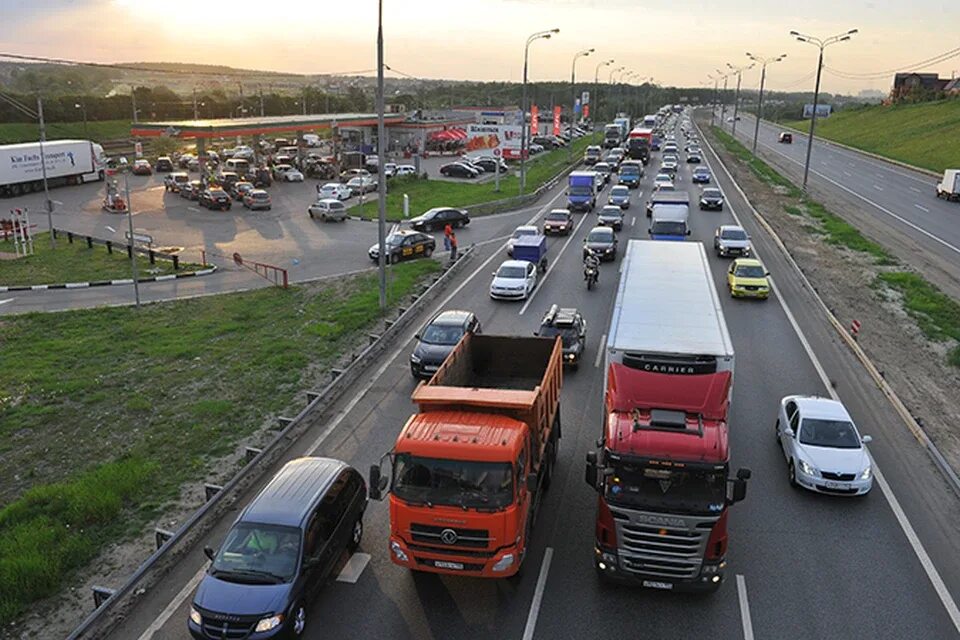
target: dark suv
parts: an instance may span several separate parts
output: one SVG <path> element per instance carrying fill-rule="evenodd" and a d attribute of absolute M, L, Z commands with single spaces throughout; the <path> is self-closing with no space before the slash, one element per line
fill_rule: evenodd
<path fill-rule="evenodd" d="M 227 192 L 220 188 L 209 188 L 200 192 L 198 198 L 198 204 L 209 209 L 214 209 L 227 210 L 231 209 L 232 204 L 232 200 Z"/>
<path fill-rule="evenodd" d="M 410 358 L 411 373 L 415 378 L 431 377 L 466 332 L 481 333 L 481 325 L 473 312 L 458 310 L 449 310 L 438 313 L 416 336 L 417 344 Z"/>
<path fill-rule="evenodd" d="M 578 368 L 586 343 L 586 322 L 579 311 L 574 308 L 560 308 L 555 303 L 543 316 L 539 330 L 534 333 L 538 336 L 552 338 L 559 336 L 562 342 L 563 354 L 563 363 L 574 369 Z"/>
<path fill-rule="evenodd" d="M 189 614 L 188 627 L 192 637 L 199 640 L 220 640 L 224 638 L 264 638 L 298 637 L 303 634 L 310 599 L 337 569 L 345 551 L 353 552 L 359 546 L 363 531 L 362 519 L 367 503 L 367 490 L 363 477 L 345 462 L 328 458 L 308 457 L 289 461 L 240 514 L 219 550 L 205 548 L 205 552 L 212 561 L 194 596 Z"/>

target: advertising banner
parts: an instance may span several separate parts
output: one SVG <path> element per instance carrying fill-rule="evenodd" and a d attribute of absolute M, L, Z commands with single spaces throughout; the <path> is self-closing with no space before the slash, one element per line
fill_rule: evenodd
<path fill-rule="evenodd" d="M 583 91 L 582 93 L 581 100 L 581 104 L 585 106 L 590 104 L 590 92 L 588 91 Z"/>
<path fill-rule="evenodd" d="M 500 155 L 507 159 L 515 159 L 520 157 L 521 145 L 522 127 L 517 125 L 469 124 L 467 128 L 467 140 L 465 150 L 467 154 L 475 156 L 482 155 Z M 495 152 L 499 150 L 499 154 Z"/>
<path fill-rule="evenodd" d="M 817 104 L 817 118 L 825 118 L 830 116 L 832 111 L 832 105 L 822 104 Z M 812 118 L 813 112 L 813 104 L 805 104 L 803 110 L 803 119 Z"/>
<path fill-rule="evenodd" d="M 579 114 L 581 110 L 581 102 L 579 98 L 576 98 L 574 104 L 574 112 L 575 114 Z"/>
<path fill-rule="evenodd" d="M 583 105 L 583 119 L 585 120 L 589 118 L 590 109 L 590 105 L 588 103 Z"/>
<path fill-rule="evenodd" d="M 530 129 L 531 135 L 538 135 L 539 131 L 539 114 L 537 105 L 532 105 L 530 112 Z"/>
<path fill-rule="evenodd" d="M 562 107 L 558 105 L 554 107 L 553 118 L 553 135 L 559 136 L 561 132 L 561 119 Z"/>

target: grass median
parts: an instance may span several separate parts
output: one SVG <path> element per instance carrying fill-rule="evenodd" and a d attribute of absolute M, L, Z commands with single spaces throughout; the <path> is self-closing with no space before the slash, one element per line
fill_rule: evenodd
<path fill-rule="evenodd" d="M 114 247 L 112 254 L 102 245 L 94 244 L 92 249 L 87 247 L 85 240 L 75 235 L 73 243 L 69 243 L 65 235 L 58 235 L 56 249 L 51 247 L 48 231 L 33 235 L 34 255 L 13 259 L 0 259 L 0 286 L 34 285 L 121 279 L 131 278 L 131 263 L 124 246 Z M 143 278 L 174 273 L 181 273 L 203 269 L 202 265 L 181 262 L 178 270 L 174 270 L 172 260 L 157 258 L 155 264 L 150 264 L 148 256 L 139 255 L 137 259 L 138 277 Z M 0 253 L 11 255 L 16 254 L 12 240 L 0 240 Z"/>
<path fill-rule="evenodd" d="M 500 179 L 500 192 L 495 191 L 495 180 L 479 183 L 457 181 L 425 179 L 410 176 L 390 181 L 386 204 L 386 218 L 392 221 L 402 221 L 403 194 L 408 194 L 410 201 L 410 213 L 412 217 L 432 208 L 441 206 L 464 207 L 513 197 L 519 195 L 519 177 L 506 173 Z M 532 192 L 555 177 L 570 164 L 571 150 L 566 147 L 533 156 L 527 165 L 527 194 Z M 572 156 L 576 161 L 582 158 L 585 148 L 591 144 L 599 144 L 599 134 L 578 138 L 572 144 Z M 368 218 L 376 217 L 379 205 L 374 201 L 351 209 L 352 214 Z"/>
<path fill-rule="evenodd" d="M 951 340 L 959 344 L 948 351 L 947 360 L 952 366 L 960 367 L 960 304 L 942 292 L 918 274 L 911 272 L 898 271 L 878 274 L 878 280 L 899 292 L 903 297 L 903 307 L 912 316 L 923 333 L 930 339 L 937 342 Z"/>
<path fill-rule="evenodd" d="M 124 120 L 90 121 L 85 126 L 83 122 L 46 122 L 47 135 L 50 140 L 65 139 L 90 139 L 96 141 L 130 139 L 131 122 L 128 118 Z M 10 144 L 28 142 L 35 142 L 39 140 L 39 133 L 37 123 L 0 123 L 0 144 Z"/>
<path fill-rule="evenodd" d="M 266 431 L 304 388 L 317 388 L 327 381 L 326 372 L 344 350 L 362 340 L 380 318 L 377 274 L 368 273 L 325 284 L 315 283 L 149 305 L 141 309 L 111 308 L 5 317 L 0 324 L 0 344 L 4 345 L 4 365 L 0 370 L 0 505 L 0 624 L 6 625 L 38 599 L 55 594 L 74 571 L 85 565 L 110 543 L 141 532 L 145 523 L 171 505 L 185 482 L 202 482 L 213 469 L 221 469 L 242 438 Z M 391 266 L 388 302 L 395 305 L 441 266 L 432 259 Z"/>

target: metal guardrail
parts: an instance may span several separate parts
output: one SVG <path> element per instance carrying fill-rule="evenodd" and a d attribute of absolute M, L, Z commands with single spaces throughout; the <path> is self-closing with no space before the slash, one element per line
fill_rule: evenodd
<path fill-rule="evenodd" d="M 97 637 L 94 633 L 106 634 L 117 621 L 117 617 L 109 618 L 108 614 L 121 614 L 133 604 L 130 598 L 150 586 L 182 555 L 188 552 L 199 537 L 206 533 L 214 524 L 209 520 L 227 509 L 229 500 L 234 500 L 266 471 L 331 405 L 364 373 L 380 352 L 384 351 L 413 320 L 472 258 L 475 248 L 470 247 L 461 252 L 459 259 L 422 292 L 415 296 L 414 302 L 403 309 L 399 316 L 390 322 L 378 339 L 364 347 L 345 369 L 331 369 L 333 380 L 320 391 L 306 391 L 308 405 L 293 418 L 279 417 L 277 422 L 284 427 L 262 450 L 246 448 L 246 464 L 223 486 L 205 484 L 206 501 L 174 532 L 159 530 L 153 531 L 159 547 L 131 575 L 123 585 L 114 590 L 103 587 L 94 587 L 96 609 L 71 632 L 67 640 Z"/>

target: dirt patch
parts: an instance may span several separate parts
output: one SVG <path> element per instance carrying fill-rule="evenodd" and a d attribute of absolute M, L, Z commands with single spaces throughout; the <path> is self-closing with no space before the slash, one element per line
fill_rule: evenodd
<path fill-rule="evenodd" d="M 909 244 L 899 244 L 888 238 L 878 243 L 903 264 L 890 264 L 874 255 L 825 241 L 823 222 L 810 214 L 809 209 L 785 189 L 769 186 L 722 145 L 706 123 L 700 123 L 703 131 L 755 208 L 774 228 L 820 296 L 842 324 L 847 325 L 854 319 L 861 321 L 860 345 L 954 468 L 960 470 L 960 435 L 955 427 L 960 421 L 960 407 L 956 402 L 960 381 L 960 370 L 947 364 L 947 354 L 957 344 L 950 340 L 936 342 L 927 338 L 903 307 L 901 294 L 879 281 L 878 276 L 883 272 L 914 270 L 925 272 L 930 265 L 930 257 Z M 944 284 L 944 280 L 938 277 L 936 284 Z"/>

